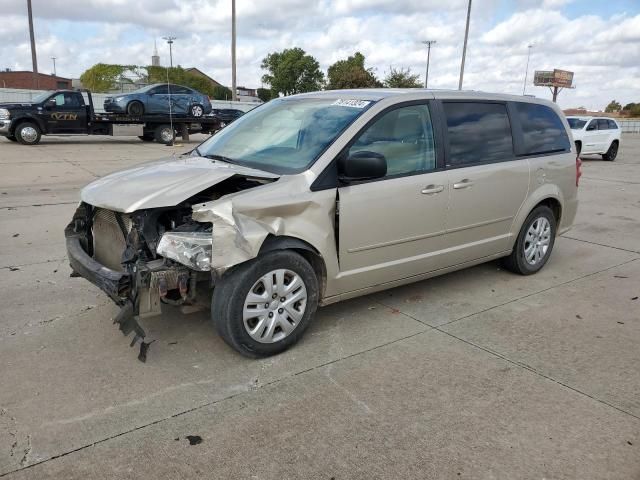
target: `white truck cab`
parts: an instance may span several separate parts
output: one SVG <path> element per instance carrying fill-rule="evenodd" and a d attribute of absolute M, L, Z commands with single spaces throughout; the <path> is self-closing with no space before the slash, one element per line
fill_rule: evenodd
<path fill-rule="evenodd" d="M 621 139 L 621 131 L 619 125 L 614 119 L 606 117 L 568 116 L 567 119 L 571 129 L 578 153 L 583 155 L 596 154 L 600 154 L 605 161 L 614 161 L 617 155 Z"/>

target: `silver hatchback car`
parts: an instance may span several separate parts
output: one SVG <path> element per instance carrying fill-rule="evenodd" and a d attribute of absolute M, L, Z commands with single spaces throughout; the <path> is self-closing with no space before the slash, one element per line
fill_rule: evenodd
<path fill-rule="evenodd" d="M 472 92 L 374 89 L 317 92 L 272 100 L 248 113 L 185 155 L 139 166 L 103 177 L 82 189 L 80 205 L 65 232 L 72 271 L 97 285 L 122 307 L 116 321 L 125 334 L 135 332 L 134 342 L 146 335 L 138 319 L 161 312 L 161 304 L 180 305 L 211 299 L 212 323 L 227 343 L 244 355 L 255 357 L 277 354 L 296 342 L 308 327 L 319 306 L 439 275 L 499 258 L 510 271 L 525 275 L 536 273 L 549 260 L 556 236 L 569 229 L 576 215 L 580 166 L 567 122 L 556 104 L 532 98 Z"/>

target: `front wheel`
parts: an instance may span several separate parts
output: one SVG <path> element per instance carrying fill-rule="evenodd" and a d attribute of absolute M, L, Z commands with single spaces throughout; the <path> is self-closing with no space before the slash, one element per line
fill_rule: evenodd
<path fill-rule="evenodd" d="M 130 102 L 127 106 L 127 112 L 129 115 L 136 116 L 140 116 L 144 114 L 144 106 L 141 102 L 137 101 L 132 101 L 134 102 Z"/>
<path fill-rule="evenodd" d="M 24 122 L 17 127 L 15 131 L 15 136 L 18 142 L 24 145 L 35 145 L 39 143 L 41 137 L 41 133 L 39 127 L 34 123 L 28 122 Z"/>
<path fill-rule="evenodd" d="M 531 212 L 525 221 L 518 236 L 516 243 L 510 255 L 503 259 L 503 265 L 510 271 L 523 275 L 529 275 L 538 272 L 547 262 L 551 254 L 554 245 L 556 233 L 556 220 L 553 212 L 548 206 L 540 205 Z"/>
<path fill-rule="evenodd" d="M 307 260 L 297 253 L 289 250 L 276 250 L 265 254 L 238 266 L 225 273 L 214 290 L 212 304 L 212 320 L 217 331 L 228 344 L 243 355 L 254 358 L 269 356 L 282 352 L 298 341 L 314 317 L 318 302 L 318 281 L 313 269 Z"/>
<path fill-rule="evenodd" d="M 618 146 L 618 141 L 613 141 L 606 153 L 602 156 L 603 160 L 608 161 L 613 161 L 616 159 L 619 145 Z"/>

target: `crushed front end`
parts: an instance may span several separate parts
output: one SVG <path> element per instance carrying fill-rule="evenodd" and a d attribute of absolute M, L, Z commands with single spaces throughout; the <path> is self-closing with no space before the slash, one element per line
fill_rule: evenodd
<path fill-rule="evenodd" d="M 211 233 L 211 223 L 194 222 L 191 218 L 191 205 L 185 204 L 175 207 L 159 208 L 123 213 L 96 207 L 83 202 L 78 207 L 71 221 L 65 230 L 67 252 L 73 276 L 82 276 L 104 291 L 121 309 L 114 321 L 125 335 L 134 333 L 131 347 L 140 341 L 140 360 L 144 361 L 149 342 L 145 342 L 146 333 L 138 321 L 140 317 L 161 314 L 161 303 L 174 305 L 191 304 L 196 301 L 196 286 L 199 280 L 210 281 Z"/>

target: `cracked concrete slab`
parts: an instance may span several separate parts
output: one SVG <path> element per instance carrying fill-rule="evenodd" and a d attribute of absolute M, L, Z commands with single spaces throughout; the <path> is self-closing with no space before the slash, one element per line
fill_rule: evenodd
<path fill-rule="evenodd" d="M 270 479 L 293 478 L 318 479 L 341 478 L 359 479 L 382 478 L 533 478 L 576 479 L 635 478 L 640 471 L 640 422 L 583 395 L 444 334 L 433 330 L 311 371 L 111 439 L 12 475 L 10 479 L 35 478 L 139 478 L 142 474 L 151 478 L 253 478 Z M 198 445 L 191 445 L 185 436 L 199 436 L 202 440 Z"/>

